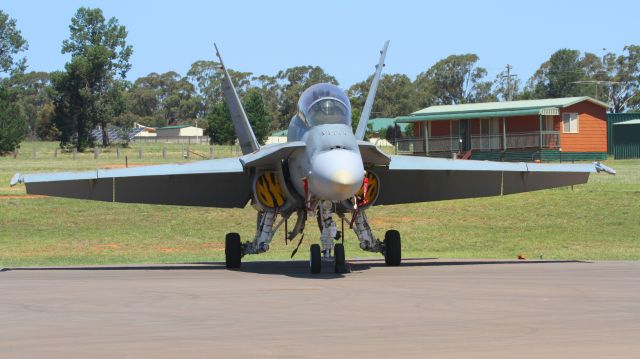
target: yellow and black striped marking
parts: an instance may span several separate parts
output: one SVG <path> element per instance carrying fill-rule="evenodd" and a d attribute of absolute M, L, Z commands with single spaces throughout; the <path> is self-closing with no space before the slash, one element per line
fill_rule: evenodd
<path fill-rule="evenodd" d="M 365 177 L 367 178 L 368 182 L 366 197 L 366 204 L 368 205 L 373 203 L 377 198 L 378 193 L 379 189 L 379 181 L 377 176 L 372 172 L 366 171 Z M 363 202 L 364 183 L 363 183 L 356 195 L 359 201 L 359 202 Z"/>
<path fill-rule="evenodd" d="M 286 197 L 281 188 L 277 174 L 274 172 L 264 172 L 256 179 L 255 189 L 256 197 L 260 204 L 268 208 L 278 208 L 284 205 Z"/>

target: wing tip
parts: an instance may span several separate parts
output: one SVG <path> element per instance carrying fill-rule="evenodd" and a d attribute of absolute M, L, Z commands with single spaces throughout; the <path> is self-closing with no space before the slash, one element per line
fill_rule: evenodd
<path fill-rule="evenodd" d="M 593 163 L 597 172 L 605 172 L 612 175 L 616 175 L 617 172 L 612 168 L 605 165 L 600 162 L 595 162 Z"/>
<path fill-rule="evenodd" d="M 13 187 L 19 183 L 23 183 L 24 182 L 24 178 L 22 174 L 18 173 L 17 173 L 11 178 L 10 182 L 10 186 Z"/>

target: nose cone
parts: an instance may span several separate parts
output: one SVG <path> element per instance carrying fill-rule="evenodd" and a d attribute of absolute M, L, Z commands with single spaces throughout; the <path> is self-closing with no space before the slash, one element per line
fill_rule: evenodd
<path fill-rule="evenodd" d="M 357 192 L 361 186 L 364 178 L 364 170 L 362 160 L 358 152 L 341 149 L 334 149 L 316 154 L 311 161 L 311 171 L 309 177 L 309 188 L 311 192 L 322 199 L 335 201 L 342 200 L 353 197 Z"/>

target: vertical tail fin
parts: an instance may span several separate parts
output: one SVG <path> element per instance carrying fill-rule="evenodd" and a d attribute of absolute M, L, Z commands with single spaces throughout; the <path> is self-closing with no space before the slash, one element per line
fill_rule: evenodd
<path fill-rule="evenodd" d="M 384 45 L 380 53 L 381 53 L 380 59 L 375 71 L 365 104 L 359 121 L 355 136 L 358 140 L 362 140 L 364 137 L 370 115 L 377 90 L 378 84 L 381 74 L 382 69 L 384 66 L 384 61 L 389 43 L 389 40 L 387 40 Z"/>
<path fill-rule="evenodd" d="M 254 152 L 258 150 L 259 146 L 238 95 L 229 75 L 216 44 L 214 44 L 215 50 L 220 63 L 220 68 L 223 74 L 222 89 L 228 105 L 233 123 L 236 135 L 238 138 L 243 154 L 246 154 Z"/>

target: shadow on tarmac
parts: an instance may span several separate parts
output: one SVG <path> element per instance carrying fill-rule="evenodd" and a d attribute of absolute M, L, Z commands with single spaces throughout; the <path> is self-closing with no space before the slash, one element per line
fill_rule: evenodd
<path fill-rule="evenodd" d="M 320 279 L 334 279 L 341 278 L 346 275 L 334 273 L 332 262 L 323 262 L 322 274 L 313 274 L 309 273 L 308 261 L 251 261 L 243 262 L 241 268 L 233 271 L 240 273 L 250 273 L 268 275 L 283 275 L 297 278 Z M 193 270 L 226 270 L 224 262 L 196 262 L 187 263 L 160 265 L 129 265 L 107 266 L 80 266 L 58 267 L 29 267 L 1 268 L 0 272 L 11 271 L 54 271 L 58 270 L 73 271 L 131 271 Z M 520 265 L 535 264 L 570 263 L 590 263 L 585 261 L 572 260 L 459 260 L 439 261 L 435 258 L 413 258 L 404 259 L 401 266 L 405 267 L 452 266 L 516 264 Z M 384 260 L 368 260 L 350 260 L 346 263 L 350 272 L 357 272 L 379 267 L 386 267 Z"/>

